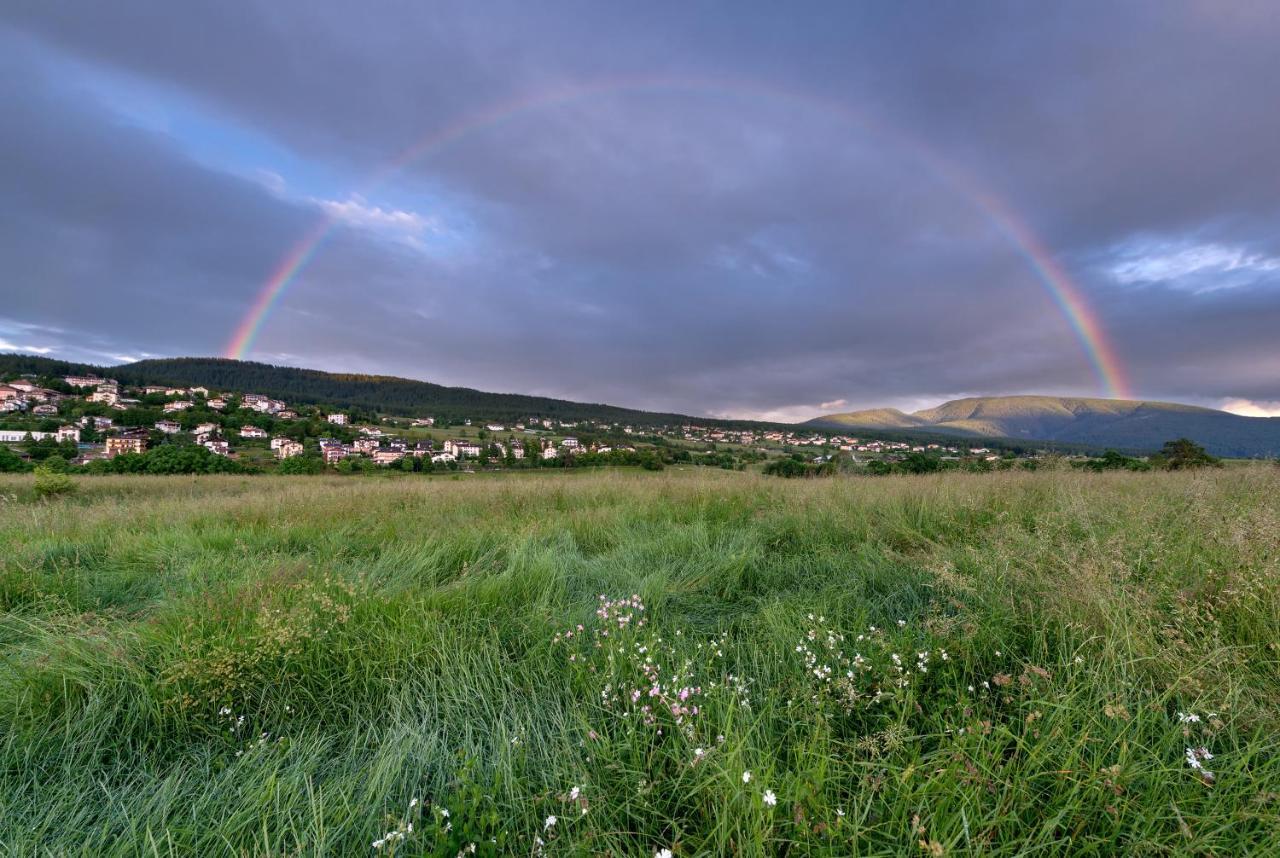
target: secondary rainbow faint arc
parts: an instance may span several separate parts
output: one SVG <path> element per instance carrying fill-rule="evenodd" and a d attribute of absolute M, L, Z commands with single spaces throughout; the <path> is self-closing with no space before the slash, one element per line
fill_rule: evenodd
<path fill-rule="evenodd" d="M 1123 366 L 1087 299 L 1030 226 L 997 195 L 981 185 L 976 178 L 929 147 L 899 130 L 837 101 L 756 82 L 659 78 L 631 78 L 571 87 L 502 103 L 464 118 L 424 137 L 371 175 L 362 188 L 371 189 L 407 165 L 466 136 L 521 114 L 596 95 L 642 89 L 675 89 L 698 93 L 719 92 L 737 96 L 760 96 L 805 104 L 817 110 L 835 114 L 907 149 L 943 181 L 971 202 L 1018 251 L 1068 322 L 1107 395 L 1113 398 L 1133 398 Z M 336 216 L 324 216 L 294 245 L 272 272 L 235 331 L 224 352 L 226 357 L 242 359 L 281 297 L 340 222 Z"/>

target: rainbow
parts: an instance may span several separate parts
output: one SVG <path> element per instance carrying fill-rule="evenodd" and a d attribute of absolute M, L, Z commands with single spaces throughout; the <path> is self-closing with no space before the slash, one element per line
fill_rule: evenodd
<path fill-rule="evenodd" d="M 1069 325 L 1097 377 L 1106 397 L 1128 399 L 1133 397 L 1121 360 L 1084 294 L 1028 224 L 1008 204 L 957 165 L 919 141 L 840 102 L 755 82 L 660 78 L 619 79 L 574 86 L 506 102 L 465 117 L 420 139 L 370 176 L 361 189 L 370 190 L 415 161 L 436 152 L 470 134 L 527 113 L 594 96 L 625 91 L 666 89 L 763 97 L 798 103 L 835 115 L 892 142 L 910 152 L 938 178 L 971 203 L 1019 253 Z M 341 222 L 334 215 L 321 218 L 289 251 L 269 275 L 223 351 L 227 358 L 244 359 L 282 296 Z"/>

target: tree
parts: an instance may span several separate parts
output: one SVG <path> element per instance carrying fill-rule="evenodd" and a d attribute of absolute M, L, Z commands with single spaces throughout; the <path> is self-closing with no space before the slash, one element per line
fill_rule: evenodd
<path fill-rule="evenodd" d="M 913 452 L 904 457 L 897 467 L 908 473 L 917 474 L 932 473 L 942 469 L 942 464 L 939 458 L 919 453 Z"/>
<path fill-rule="evenodd" d="M 1211 455 L 1201 446 L 1187 438 L 1180 438 L 1165 443 L 1160 452 L 1152 459 L 1156 464 L 1170 470 L 1181 470 L 1209 466 L 1216 466 L 1222 464 L 1219 459 Z"/>

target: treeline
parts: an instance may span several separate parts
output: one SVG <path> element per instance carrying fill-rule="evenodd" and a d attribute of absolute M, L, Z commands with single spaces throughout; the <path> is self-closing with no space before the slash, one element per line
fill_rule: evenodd
<path fill-rule="evenodd" d="M 994 460 L 980 459 L 952 459 L 930 454 L 914 452 L 897 459 L 872 460 L 862 464 L 834 459 L 818 462 L 808 461 L 799 454 L 773 460 L 762 469 L 765 474 L 787 478 L 831 476 L 840 473 L 882 476 L 893 474 L 926 474 L 947 471 L 987 472 L 1012 469 L 1035 470 L 1040 467 L 1040 460 L 1007 457 Z M 1110 449 L 1101 456 L 1068 461 L 1072 467 L 1092 472 L 1115 471 L 1184 470 L 1203 467 L 1220 467 L 1222 462 L 1193 441 L 1183 438 L 1166 442 L 1159 452 L 1144 458 L 1129 456 Z"/>
<path fill-rule="evenodd" d="M 140 454 L 126 453 L 107 459 L 94 459 L 82 465 L 73 465 L 70 460 L 75 451 L 66 449 L 61 445 L 49 445 L 43 440 L 30 445 L 28 459 L 23 459 L 6 445 L 0 445 L 0 472 L 19 473 L 33 470 L 64 474 L 148 474 L 159 475 L 192 474 L 241 473 L 247 470 L 237 461 L 213 453 L 204 447 L 192 444 L 166 444 L 154 447 Z"/>

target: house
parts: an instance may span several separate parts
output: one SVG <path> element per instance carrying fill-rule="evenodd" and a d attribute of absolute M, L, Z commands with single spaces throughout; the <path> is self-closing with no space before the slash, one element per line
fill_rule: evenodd
<path fill-rule="evenodd" d="M 558 452 L 555 446 L 549 445 L 542 449 L 542 460 L 548 460 L 556 458 Z"/>
<path fill-rule="evenodd" d="M 560 445 L 570 450 L 576 450 L 580 445 L 578 440 L 575 437 L 567 436 L 562 441 Z"/>
<path fill-rule="evenodd" d="M 60 443 L 71 441 L 77 443 L 80 441 L 80 429 L 71 425 L 60 426 L 55 435 L 56 440 Z"/>
<path fill-rule="evenodd" d="M 21 394 L 17 388 L 9 384 L 0 383 L 0 402 L 8 400 L 20 398 Z"/>
<path fill-rule="evenodd" d="M 95 388 L 102 384 L 115 383 L 111 380 L 90 376 L 80 376 L 70 375 L 63 378 L 64 383 L 72 387 L 79 387 L 86 388 L 91 387 Z"/>
<path fill-rule="evenodd" d="M 111 458 L 121 454 L 140 454 L 145 452 L 147 442 L 145 438 L 134 436 L 119 436 L 106 439 L 106 457 Z"/>
<path fill-rule="evenodd" d="M 304 454 L 304 449 L 303 444 L 289 439 L 279 438 L 272 441 L 276 457 L 282 460 Z M 284 442 L 277 445 L 277 441 Z"/>
<path fill-rule="evenodd" d="M 297 419 L 298 415 L 297 412 L 289 409 L 283 409 L 279 411 L 275 415 L 278 419 L 285 420 L 292 420 Z"/>
<path fill-rule="evenodd" d="M 523 459 L 525 454 L 524 448 L 522 443 L 517 442 L 512 444 L 511 451 L 512 456 L 516 459 Z"/>
<path fill-rule="evenodd" d="M 203 441 L 202 445 L 211 452 L 216 455 L 227 457 L 231 456 L 228 442 L 224 440 L 214 439 L 213 438 Z"/>
<path fill-rule="evenodd" d="M 452 454 L 455 458 L 459 459 L 467 457 L 478 457 L 481 452 L 481 448 L 478 443 L 463 439 L 452 439 L 446 441 L 443 446 L 444 452 Z"/>
<path fill-rule="evenodd" d="M 410 452 L 416 457 L 420 458 L 431 454 L 433 449 L 433 443 L 430 441 L 418 441 Z"/>
<path fill-rule="evenodd" d="M 327 422 L 336 425 L 347 425 L 348 421 L 347 415 L 342 413 L 334 413 L 328 415 L 326 418 Z"/>
<path fill-rule="evenodd" d="M 109 429 L 113 426 L 113 422 L 112 418 L 85 415 L 81 417 L 79 422 L 81 426 L 88 427 L 91 423 L 93 428 L 100 431 Z"/>
<path fill-rule="evenodd" d="M 431 461 L 434 463 L 444 463 L 457 461 L 453 453 L 446 452 L 431 455 Z"/>
<path fill-rule="evenodd" d="M 144 395 L 162 395 L 166 393 L 167 388 L 163 386 L 144 386 L 141 390 Z"/>
<path fill-rule="evenodd" d="M 375 464 L 384 465 L 392 464 L 404 458 L 405 454 L 404 451 L 388 450 L 378 450 L 373 452 L 372 457 Z"/>
<path fill-rule="evenodd" d="M 206 399 L 210 391 L 208 389 L 202 386 L 198 386 L 190 388 L 189 393 L 192 395 L 198 395 Z"/>
<path fill-rule="evenodd" d="M 493 423 L 486 424 L 486 429 L 490 431 L 505 431 L 505 428 L 503 424 Z"/>
<path fill-rule="evenodd" d="M 28 394 L 38 389 L 37 385 L 30 381 L 25 379 L 17 379 L 8 383 L 8 385 L 24 394 Z"/>
<path fill-rule="evenodd" d="M 272 437 L 269 447 L 274 451 L 287 444 L 294 443 L 291 438 L 280 436 Z"/>
<path fill-rule="evenodd" d="M 88 401 L 110 405 L 115 405 L 119 398 L 118 390 L 106 388 L 106 385 L 98 388 L 95 392 L 88 397 Z"/>
<path fill-rule="evenodd" d="M 196 426 L 193 432 L 197 434 L 210 434 L 216 432 L 219 428 L 218 424 L 210 422 L 205 422 Z"/>
<path fill-rule="evenodd" d="M 283 401 L 264 398 L 250 403 L 246 403 L 245 406 L 261 413 L 275 413 L 285 409 L 285 404 Z"/>
<path fill-rule="evenodd" d="M 258 439 L 268 437 L 268 433 L 264 430 L 256 426 L 246 425 L 241 428 L 239 432 L 240 437 Z"/>
<path fill-rule="evenodd" d="M 346 447 L 338 442 L 322 439 L 320 443 L 320 448 L 321 454 L 326 464 L 334 464 L 347 456 L 348 452 Z"/>
<path fill-rule="evenodd" d="M 380 441 L 370 438 L 358 438 L 351 445 L 353 450 L 358 453 L 365 454 L 371 454 L 378 450 L 380 446 Z"/>
<path fill-rule="evenodd" d="M 191 409 L 195 404 L 189 400 L 177 400 L 165 404 L 163 408 L 163 413 L 175 413 Z"/>
<path fill-rule="evenodd" d="M 176 434 L 182 431 L 181 425 L 175 421 L 163 420 L 154 424 L 154 428 L 159 431 L 169 434 Z"/>
<path fill-rule="evenodd" d="M 412 423 L 413 426 L 418 427 L 427 427 L 434 426 L 435 420 L 431 417 L 415 419 Z"/>
<path fill-rule="evenodd" d="M 58 407 L 55 405 L 46 403 L 35 406 L 32 410 L 32 414 L 39 416 L 50 416 L 58 414 Z"/>
<path fill-rule="evenodd" d="M 207 400 L 206 405 L 210 408 L 216 410 L 221 410 L 226 408 L 227 404 L 226 400 L 220 397 Z"/>

